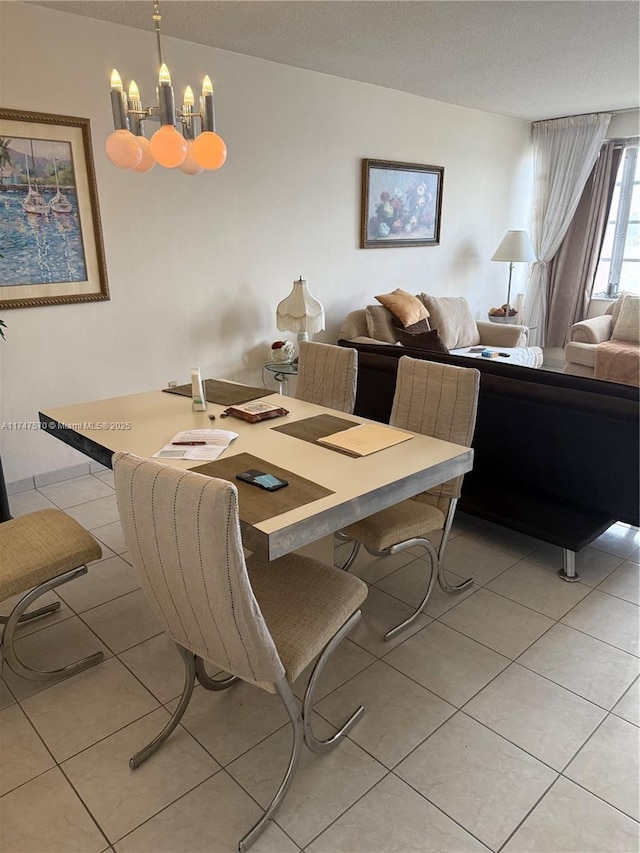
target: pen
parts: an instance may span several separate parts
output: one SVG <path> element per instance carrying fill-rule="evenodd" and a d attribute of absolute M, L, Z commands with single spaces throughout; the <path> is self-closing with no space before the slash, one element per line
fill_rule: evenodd
<path fill-rule="evenodd" d="M 172 446 L 195 446 L 204 445 L 208 442 L 204 441 L 179 441 L 177 442 L 172 442 Z"/>

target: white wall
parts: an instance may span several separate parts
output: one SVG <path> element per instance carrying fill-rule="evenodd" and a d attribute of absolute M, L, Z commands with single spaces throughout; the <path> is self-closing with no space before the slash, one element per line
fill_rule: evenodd
<path fill-rule="evenodd" d="M 327 332 L 318 338 L 333 342 L 345 313 L 400 285 L 411 292 L 466 295 L 477 317 L 506 298 L 507 267 L 489 260 L 507 228 L 528 228 L 530 195 L 530 126 L 523 122 L 166 38 L 162 48 L 179 96 L 188 82 L 197 90 L 205 72 L 215 81 L 218 128 L 230 151 L 222 170 L 193 177 L 157 167 L 145 176 L 117 170 L 107 162 L 102 145 L 111 128 L 108 76 L 115 65 L 126 81 L 135 78 L 148 104 L 154 92 L 155 42 L 153 34 L 20 3 L 0 3 L 0 99 L 2 106 L 90 117 L 111 295 L 109 302 L 4 311 L 9 340 L 1 348 L 0 421 L 36 421 L 38 410 L 163 386 L 170 378 L 186 381 L 191 365 L 200 365 L 205 375 L 257 381 L 271 341 L 280 337 L 274 322 L 275 307 L 301 273 L 327 310 Z M 363 156 L 445 166 L 440 247 L 359 250 L 361 162 Z M 80 461 L 79 455 L 43 433 L 0 431 L 0 446 L 8 482 Z M 517 270 L 513 292 L 524 289 L 523 271 Z"/>

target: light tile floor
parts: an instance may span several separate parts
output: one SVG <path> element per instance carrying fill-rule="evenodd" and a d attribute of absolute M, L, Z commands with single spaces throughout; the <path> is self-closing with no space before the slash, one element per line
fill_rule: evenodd
<path fill-rule="evenodd" d="M 419 600 L 424 577 L 417 551 L 380 560 L 363 555 L 354 568 L 371 586 L 362 622 L 333 657 L 318 691 L 316 722 L 320 733 L 328 732 L 362 701 L 367 711 L 349 739 L 327 756 L 305 755 L 296 782 L 276 821 L 254 845 L 254 853 L 376 853 L 494 851 L 537 853 L 631 853 L 638 850 L 639 620 L 640 532 L 617 523 L 577 557 L 583 581 L 572 586 L 557 579 L 561 550 L 461 514 L 456 522 L 448 560 L 453 583 L 473 574 L 477 584 L 458 598 L 438 591 L 416 627 L 391 644 L 382 643 L 380 636 Z M 216 695 L 197 688 L 182 725 L 158 754 L 136 771 L 128 770 L 128 757 L 158 732 L 181 691 L 181 661 L 141 594 L 119 526 L 109 471 L 49 485 L 10 497 L 14 515 L 55 504 L 77 518 L 104 544 L 104 557 L 81 579 L 58 590 L 63 606 L 57 616 L 21 628 L 20 650 L 29 661 L 50 667 L 102 648 L 106 660 L 91 670 L 55 685 L 24 681 L 6 670 L 0 685 L 0 848 L 8 853 L 59 853 L 231 851 L 271 796 L 288 759 L 289 727 L 278 699 L 245 684 Z M 310 674 L 305 672 L 294 687 L 300 696 Z"/>

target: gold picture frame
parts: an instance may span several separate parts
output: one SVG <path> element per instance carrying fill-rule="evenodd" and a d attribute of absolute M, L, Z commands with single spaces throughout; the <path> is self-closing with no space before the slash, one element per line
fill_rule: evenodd
<path fill-rule="evenodd" d="M 108 300 L 109 294 L 91 139 L 89 119 L 76 117 L 0 108 L 0 255 L 0 310 L 7 309 Z"/>

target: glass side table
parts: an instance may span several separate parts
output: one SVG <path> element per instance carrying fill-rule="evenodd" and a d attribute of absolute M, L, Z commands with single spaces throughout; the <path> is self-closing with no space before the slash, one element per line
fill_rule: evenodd
<path fill-rule="evenodd" d="M 275 379 L 278 384 L 278 392 L 282 395 L 287 395 L 287 383 L 291 377 L 297 376 L 298 370 L 297 362 L 282 362 L 278 363 L 268 363 L 263 366 L 263 378 L 265 369 L 273 374 Z"/>

